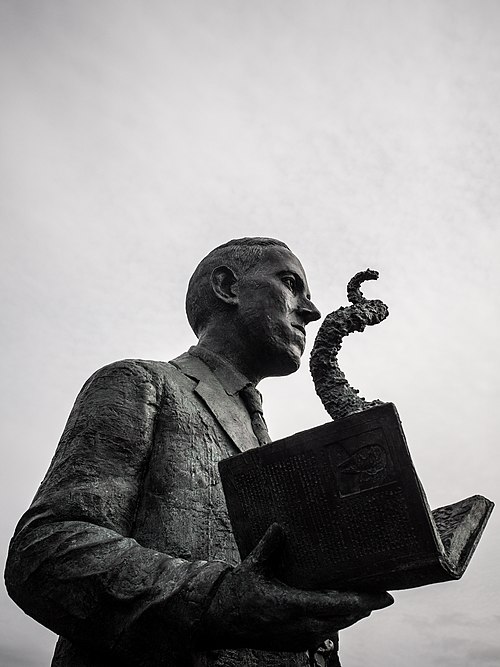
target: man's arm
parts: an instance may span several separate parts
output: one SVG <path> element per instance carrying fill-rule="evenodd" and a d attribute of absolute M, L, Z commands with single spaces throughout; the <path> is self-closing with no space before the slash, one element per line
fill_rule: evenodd
<path fill-rule="evenodd" d="M 128 663 L 155 666 L 171 657 L 174 664 L 187 664 L 187 653 L 194 649 L 241 647 L 282 651 L 301 650 L 317 645 L 336 630 L 351 624 L 390 603 L 389 595 L 367 596 L 338 592 L 316 593 L 289 588 L 273 578 L 273 555 L 280 551 L 281 537 L 277 526 L 265 536 L 256 551 L 234 570 L 220 561 L 186 561 L 143 547 L 130 537 L 152 446 L 156 414 L 163 400 L 161 384 L 137 361 L 116 362 L 96 373 L 82 389 L 71 414 L 51 466 L 31 506 L 21 520 L 12 542 L 6 570 L 6 584 L 12 598 L 30 615 L 55 632 L 71 640 L 116 657 L 126 656 Z"/>
<path fill-rule="evenodd" d="M 162 386 L 139 362 L 126 361 L 112 364 L 99 371 L 86 383 L 75 404 L 49 470 L 30 508 L 20 521 L 12 541 L 6 571 L 6 583 L 10 595 L 26 612 L 58 634 L 117 656 L 124 655 L 145 665 L 159 664 L 166 656 L 182 652 L 190 642 L 191 631 L 209 601 L 213 586 L 228 568 L 223 562 L 185 561 L 141 546 L 130 536 L 152 445 L 156 413 L 162 400 Z"/>

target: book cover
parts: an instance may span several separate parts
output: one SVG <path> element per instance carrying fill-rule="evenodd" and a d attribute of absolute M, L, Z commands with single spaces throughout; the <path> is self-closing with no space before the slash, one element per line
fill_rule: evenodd
<path fill-rule="evenodd" d="M 232 528 L 242 559 L 254 548 L 270 524 L 276 522 L 284 528 L 287 538 L 277 575 L 286 583 L 302 589 L 402 589 L 458 578 L 463 574 L 493 508 L 493 503 L 482 496 L 475 496 L 431 512 L 411 459 L 397 411 L 393 403 L 386 403 L 221 461 L 219 468 Z"/>

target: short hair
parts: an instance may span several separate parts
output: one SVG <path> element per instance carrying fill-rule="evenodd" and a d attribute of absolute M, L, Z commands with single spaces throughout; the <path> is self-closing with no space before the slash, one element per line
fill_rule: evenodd
<path fill-rule="evenodd" d="M 261 259 L 265 249 L 272 247 L 280 247 L 290 250 L 284 242 L 275 239 L 262 237 L 246 237 L 231 240 L 215 248 L 200 262 L 190 279 L 186 296 L 186 313 L 190 325 L 196 335 L 206 326 L 212 316 L 223 309 L 225 305 L 214 295 L 211 284 L 211 276 L 214 269 L 221 265 L 228 266 L 238 276 L 242 275 L 258 263 Z"/>

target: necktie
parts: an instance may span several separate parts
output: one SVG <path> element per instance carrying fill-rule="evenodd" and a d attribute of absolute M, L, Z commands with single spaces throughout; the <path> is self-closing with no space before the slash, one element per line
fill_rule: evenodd
<path fill-rule="evenodd" d="M 262 398 L 260 393 L 255 386 L 251 384 L 240 390 L 240 394 L 250 415 L 252 428 L 260 446 L 262 445 L 270 443 L 271 441 L 263 415 L 262 404 Z"/>

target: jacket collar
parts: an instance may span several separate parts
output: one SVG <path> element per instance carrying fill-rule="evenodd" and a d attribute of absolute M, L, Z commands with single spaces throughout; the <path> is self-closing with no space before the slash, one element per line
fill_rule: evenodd
<path fill-rule="evenodd" d="M 239 451 L 245 451 L 259 446 L 259 444 L 252 430 L 249 414 L 237 392 L 232 394 L 224 387 L 219 378 L 200 357 L 191 353 L 192 349 L 169 362 L 187 376 L 197 381 L 197 384 L 193 391 L 200 396 Z"/>
<path fill-rule="evenodd" d="M 201 359 L 216 376 L 220 383 L 228 394 L 233 395 L 237 394 L 245 387 L 252 383 L 228 361 L 224 358 L 203 346 L 199 344 L 192 347 L 188 351 L 190 355 Z"/>

